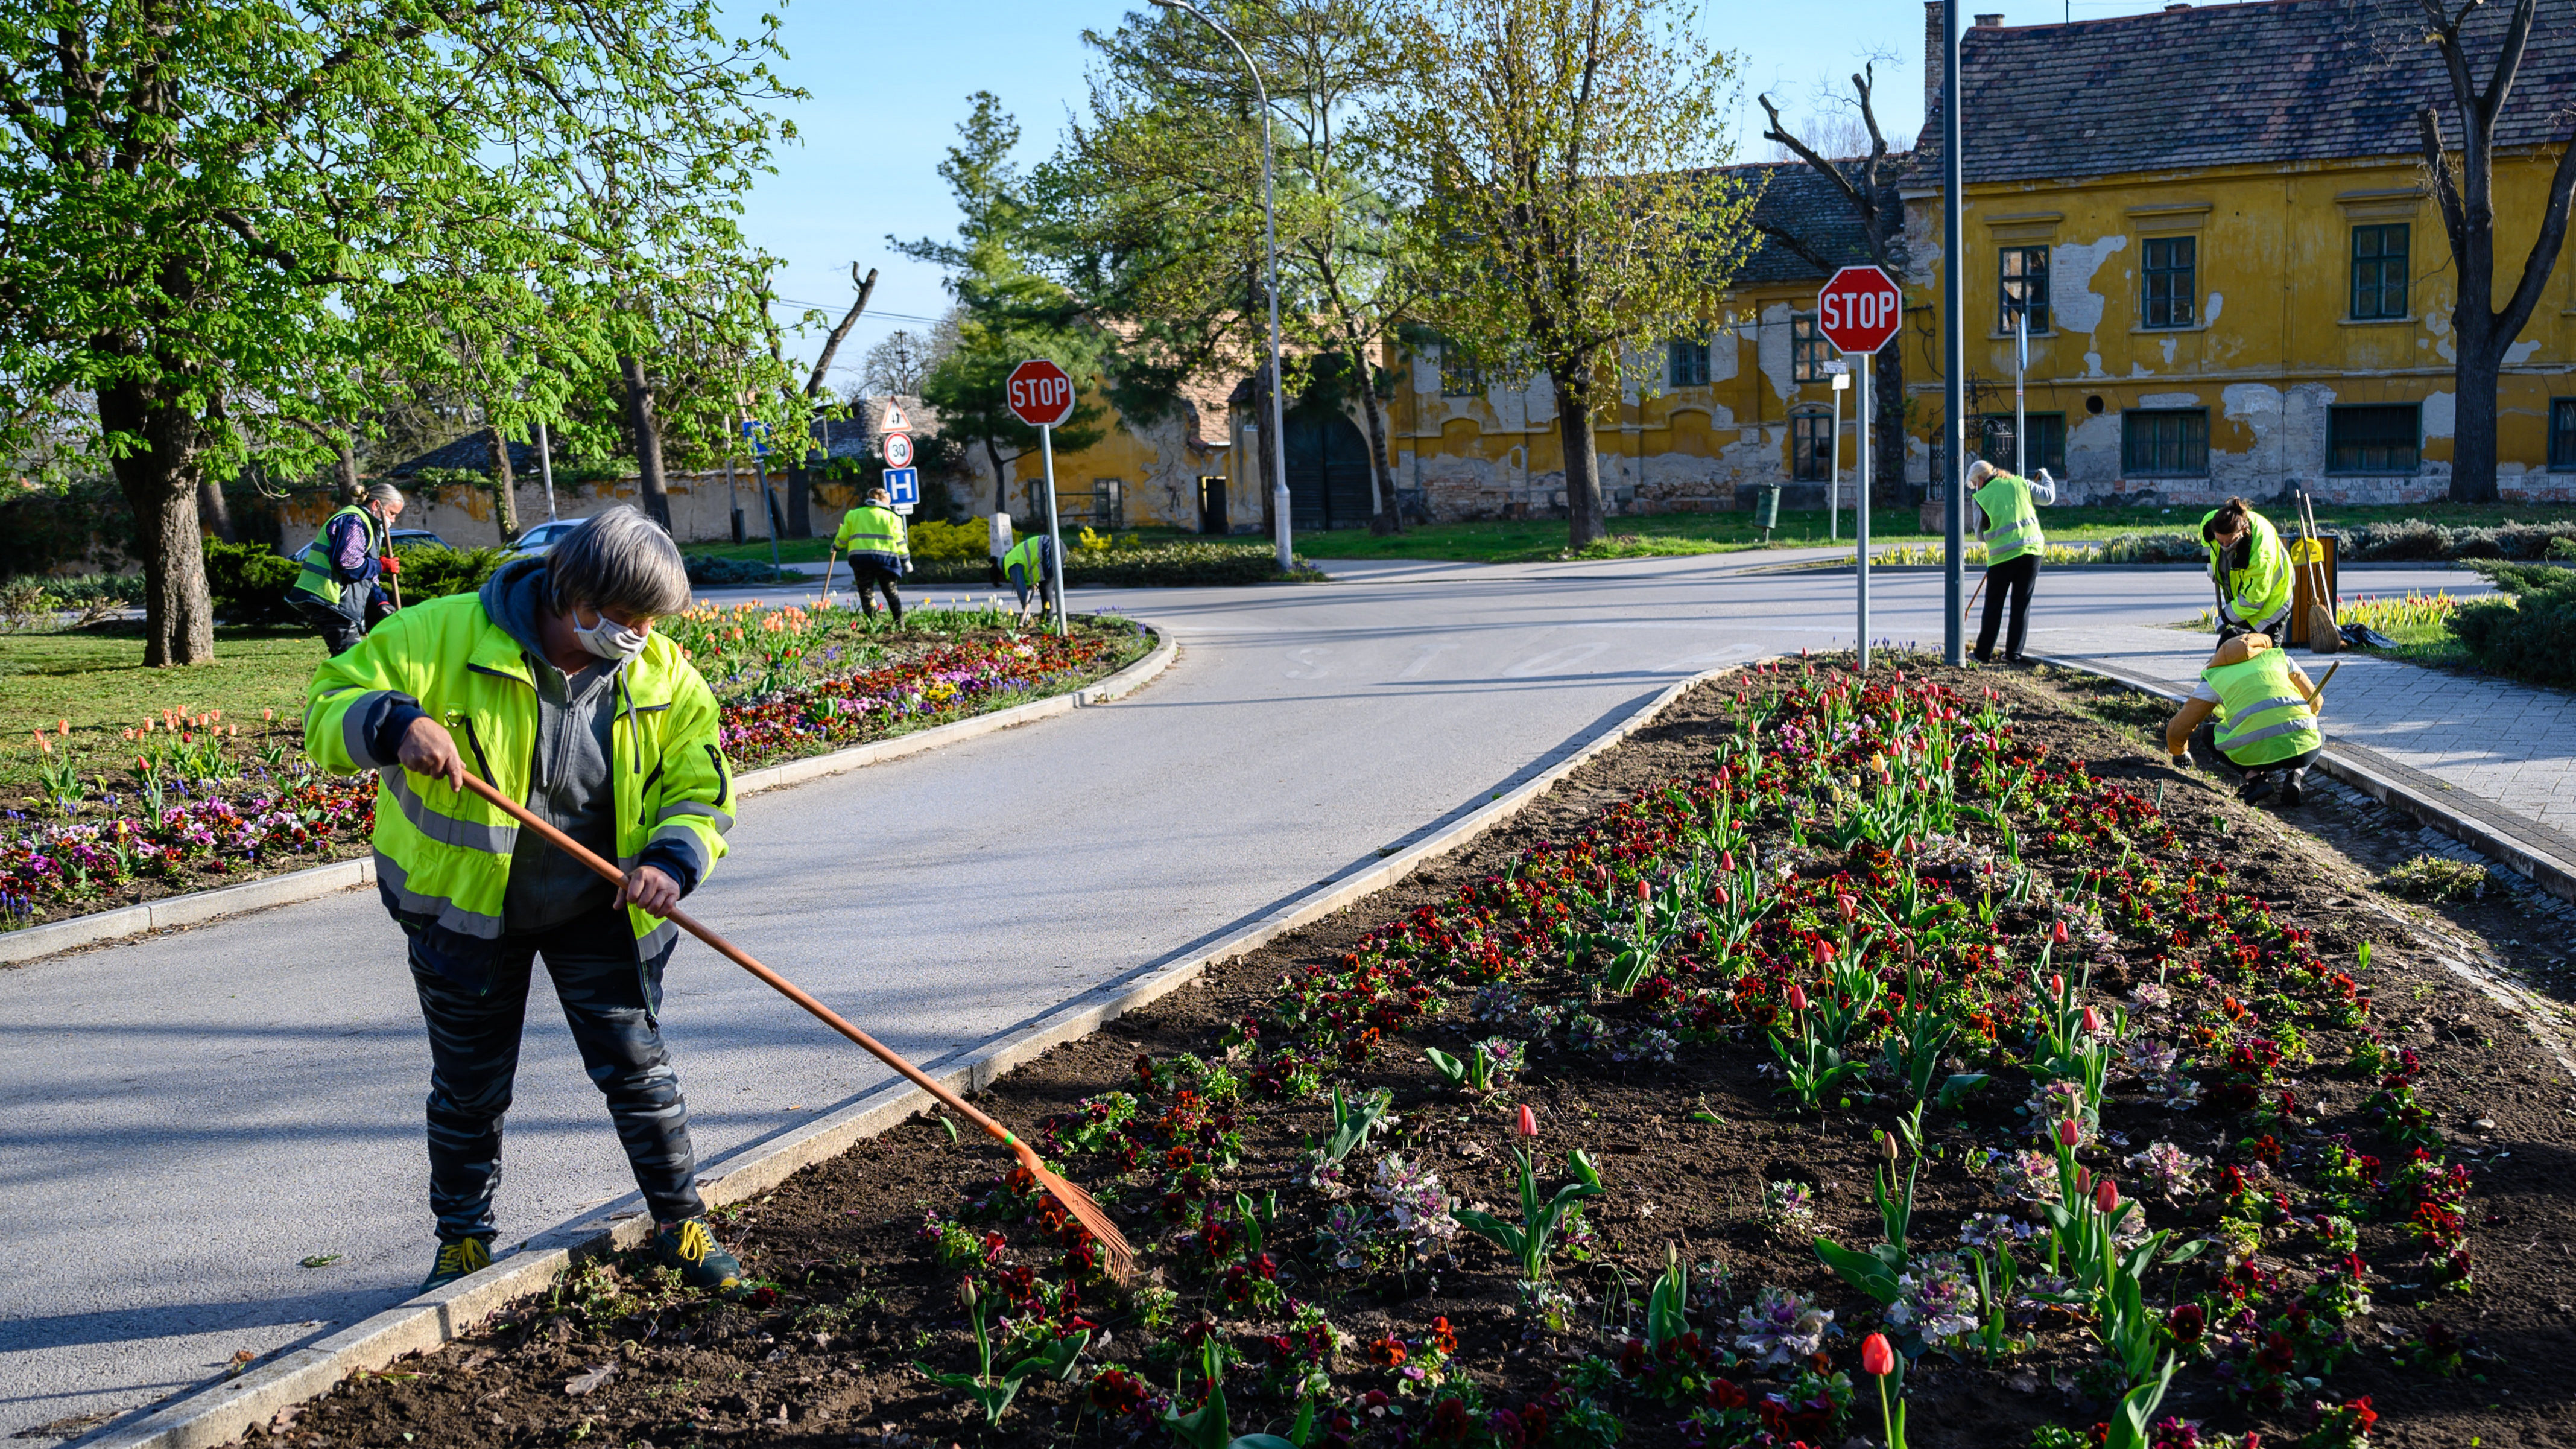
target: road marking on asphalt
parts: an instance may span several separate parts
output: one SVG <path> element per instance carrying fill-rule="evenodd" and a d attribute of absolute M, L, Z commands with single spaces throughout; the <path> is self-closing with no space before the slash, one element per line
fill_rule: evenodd
<path fill-rule="evenodd" d="M 1398 679 L 1410 679 L 1418 677 L 1425 672 L 1437 654 L 1455 650 L 1461 646 L 1455 641 L 1433 641 L 1417 646 L 1417 658 L 1394 677 Z"/>
<path fill-rule="evenodd" d="M 1549 671 L 1569 671 L 1575 666 L 1609 650 L 1608 643 L 1592 643 L 1565 647 L 1540 653 L 1501 671 L 1499 678 L 1525 678 Z"/>
<path fill-rule="evenodd" d="M 1303 680 L 1322 679 L 1331 672 L 1321 659 L 1329 650 L 1319 647 L 1309 647 L 1290 651 L 1289 657 L 1302 667 L 1285 671 L 1284 678 Z"/>

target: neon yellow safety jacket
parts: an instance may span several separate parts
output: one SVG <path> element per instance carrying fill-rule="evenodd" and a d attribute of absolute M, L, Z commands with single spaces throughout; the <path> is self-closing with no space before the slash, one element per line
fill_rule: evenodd
<path fill-rule="evenodd" d="M 2242 663 L 2203 669 L 2201 677 L 2221 696 L 2220 720 L 2215 729 L 2215 745 L 2239 766 L 2256 767 L 2295 757 L 2322 746 L 2315 710 L 2292 678 L 2292 667 L 2284 650 L 2264 649 Z"/>
<path fill-rule="evenodd" d="M 378 558 L 390 554 L 389 535 L 385 523 L 361 506 L 349 505 L 338 510 L 326 520 L 306 554 L 292 590 L 311 594 L 334 606 L 341 604 L 343 586 L 333 566 L 330 539 L 332 525 L 341 517 L 358 517 L 369 532 L 371 553 Z"/>
<path fill-rule="evenodd" d="M 2291 603 L 2292 577 L 2290 558 L 2274 525 L 2261 514 L 2248 510 L 2246 515 L 2251 533 L 2249 566 L 2241 572 L 2230 570 L 2224 556 L 2226 551 L 2212 541 L 2207 545 L 2211 560 L 2210 572 L 2219 589 L 2222 621 L 2257 627 L 2285 612 Z M 2214 509 L 2202 519 L 2204 530 L 2217 513 Z"/>
<path fill-rule="evenodd" d="M 1989 565 L 2002 563 L 2027 554 L 2042 553 L 2045 543 L 2028 480 L 2015 475 L 1998 473 L 1972 495 L 1990 523 L 1986 539 Z"/>
<path fill-rule="evenodd" d="M 392 615 L 355 647 L 323 664 L 310 689 L 305 719 L 305 750 L 319 768 L 336 772 L 375 770 L 379 776 L 372 841 L 380 891 L 400 916 L 487 941 L 499 937 L 517 825 L 508 815 L 473 795 L 415 774 L 377 753 L 369 734 L 385 702 L 416 707 L 453 733 L 471 769 L 513 800 L 528 798 L 538 729 L 538 695 L 520 644 L 487 615 L 477 594 L 469 592 L 426 601 Z M 667 637 L 654 632 L 643 651 L 619 670 L 611 758 L 618 864 L 631 871 L 657 842 L 674 842 L 694 854 L 700 881 L 725 854 L 734 803 L 731 770 L 719 747 L 717 702 L 699 674 Z M 631 906 L 627 911 L 641 957 L 649 961 L 677 936 L 672 924 Z"/>
<path fill-rule="evenodd" d="M 833 540 L 833 548 L 853 556 L 872 555 L 897 563 L 909 563 L 906 520 L 890 508 L 876 505 L 861 505 L 845 513 Z"/>
<path fill-rule="evenodd" d="M 1030 587 L 1036 587 L 1046 576 L 1045 559 L 1051 551 L 1051 541 L 1048 535 L 1036 532 L 1018 543 L 1003 557 L 1002 565 L 1006 572 L 1014 567 L 1026 570 Z"/>

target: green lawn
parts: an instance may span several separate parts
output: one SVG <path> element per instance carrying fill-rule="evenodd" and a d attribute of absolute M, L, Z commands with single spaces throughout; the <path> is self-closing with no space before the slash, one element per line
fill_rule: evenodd
<path fill-rule="evenodd" d="M 264 627 L 218 627 L 214 663 L 189 668 L 147 669 L 142 664 L 144 644 L 137 624 L 116 632 L 0 634 L 0 801 L 13 804 L 36 788 L 39 753 L 30 737 L 39 726 L 53 737 L 60 722 L 69 721 L 71 736 L 51 740 L 57 752 L 69 749 L 85 771 L 121 765 L 128 756 L 120 733 L 170 709 L 195 715 L 221 710 L 225 725 L 239 725 L 245 745 L 271 727 L 300 750 L 302 709 L 308 684 L 327 653 L 310 631 Z M 263 722 L 263 710 L 276 710 L 276 725 Z"/>
<path fill-rule="evenodd" d="M 1530 519 L 1422 525 L 1388 538 L 1360 528 L 1297 536 L 1298 553 L 1313 559 L 1412 559 L 1491 563 L 1550 561 L 1568 558 L 1564 520 Z M 1627 516 L 1609 520 L 1610 538 L 1582 552 L 1583 558 L 1620 558 L 1723 553 L 1766 546 L 1748 511 Z M 2576 520 L 2576 505 L 2508 507 L 2430 504 L 2409 506 L 2318 506 L 2319 526 L 2331 529 L 2420 518 L 2452 527 Z M 2041 509 L 2043 528 L 2053 541 L 2100 540 L 2127 532 L 2194 532 L 2204 509 L 2088 506 Z M 1783 510 L 1769 547 L 1814 547 L 1831 543 L 1824 510 Z M 1883 505 L 1872 510 L 1873 542 L 1920 542 L 1940 536 L 1920 530 L 1916 508 Z M 689 545 L 690 553 L 766 562 L 771 555 L 767 539 L 736 545 Z M 784 562 L 820 562 L 828 555 L 828 539 L 780 540 L 778 557 Z M 1119 537 L 1190 537 L 1166 528 L 1124 532 Z M 1855 520 L 1847 507 L 1839 519 L 1840 542 L 1851 542 Z M 2287 533 L 2296 527 L 2283 509 L 2274 520 Z"/>

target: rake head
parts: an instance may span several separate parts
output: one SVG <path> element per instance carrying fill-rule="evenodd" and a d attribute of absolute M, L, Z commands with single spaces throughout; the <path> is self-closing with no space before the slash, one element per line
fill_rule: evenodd
<path fill-rule="evenodd" d="M 1057 1199 L 1083 1226 L 1104 1249 L 1109 1277 L 1124 1282 L 1134 1272 L 1133 1250 L 1105 1209 L 1083 1189 L 1045 1167 L 1033 1149 L 1023 1142 L 1011 1143 L 1021 1164 L 1047 1193 Z"/>

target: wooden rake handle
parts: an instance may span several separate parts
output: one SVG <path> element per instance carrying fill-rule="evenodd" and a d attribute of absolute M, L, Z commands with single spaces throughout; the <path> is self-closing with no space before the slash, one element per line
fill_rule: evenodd
<path fill-rule="evenodd" d="M 674 907 L 667 918 L 898 1072 L 1021 1156 L 1024 1163 L 1035 1164 L 1034 1149 L 901 1056 L 685 912 Z M 463 776 L 468 790 L 512 816 L 525 828 L 532 829 L 604 879 L 624 885 L 625 873 L 469 771 Z"/>

